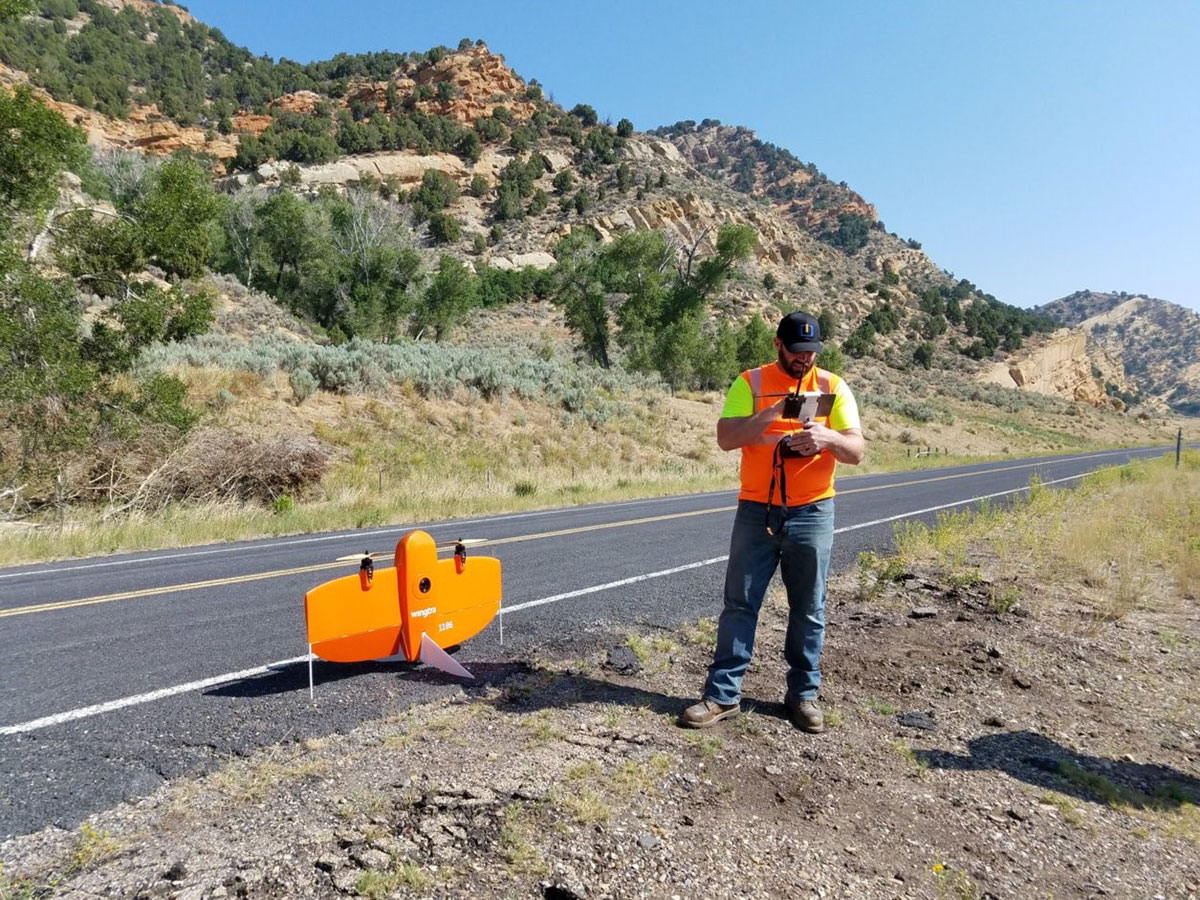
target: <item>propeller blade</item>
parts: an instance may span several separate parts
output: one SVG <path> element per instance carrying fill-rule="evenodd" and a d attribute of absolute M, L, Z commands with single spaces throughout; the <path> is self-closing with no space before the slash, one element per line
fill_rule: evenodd
<path fill-rule="evenodd" d="M 435 545 L 440 549 L 454 547 L 460 544 L 464 546 L 469 546 L 488 542 L 486 538 L 467 538 L 459 540 L 447 540 L 439 542 Z"/>
<path fill-rule="evenodd" d="M 390 555 L 384 552 L 367 552 L 361 553 L 346 555 L 335 558 L 334 562 L 342 562 L 359 561 L 365 558 L 376 559 Z"/>

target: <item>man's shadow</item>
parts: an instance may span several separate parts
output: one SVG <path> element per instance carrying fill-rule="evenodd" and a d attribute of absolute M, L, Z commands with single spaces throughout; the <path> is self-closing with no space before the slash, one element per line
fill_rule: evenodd
<path fill-rule="evenodd" d="M 608 703 L 647 711 L 655 714 L 677 718 L 686 707 L 696 702 L 698 695 L 678 696 L 616 681 L 620 674 L 605 669 L 598 678 L 576 671 L 549 669 L 526 663 L 496 663 L 480 662 L 468 666 L 475 677 L 472 681 L 461 681 L 426 667 L 415 668 L 397 673 L 402 681 L 418 683 L 440 683 L 448 680 L 460 684 L 467 695 L 490 705 L 499 712 L 526 713 L 549 709 L 565 709 L 585 703 Z M 788 720 L 788 712 L 782 703 L 742 697 L 742 711 Z"/>
<path fill-rule="evenodd" d="M 1162 811 L 1174 810 L 1185 803 L 1200 804 L 1200 779 L 1166 766 L 1113 760 L 1077 753 L 1035 732 L 1020 731 L 988 735 L 970 740 L 966 756 L 938 750 L 917 750 L 914 755 L 929 766 L 949 770 L 999 770 L 1027 783 L 1071 795 L 1086 801 Z"/>
<path fill-rule="evenodd" d="M 656 714 L 678 716 L 686 706 L 696 702 L 696 696 L 674 696 L 576 672 L 546 669 L 524 662 L 468 662 L 467 667 L 475 678 L 464 680 L 421 664 L 396 660 L 355 663 L 331 663 L 316 659 L 314 666 L 314 684 L 319 696 L 322 686 L 363 677 L 393 674 L 400 682 L 437 688 L 458 686 L 470 697 L 487 703 L 502 712 L 527 712 L 551 708 L 564 709 L 579 703 L 610 703 L 648 710 Z M 252 698 L 289 694 L 307 695 L 308 671 L 305 663 L 293 663 L 272 671 L 209 688 L 204 692 L 206 696 Z M 742 710 L 786 720 L 788 715 L 783 703 L 743 698 Z M 605 670 L 604 675 L 615 679 L 618 674 Z"/>

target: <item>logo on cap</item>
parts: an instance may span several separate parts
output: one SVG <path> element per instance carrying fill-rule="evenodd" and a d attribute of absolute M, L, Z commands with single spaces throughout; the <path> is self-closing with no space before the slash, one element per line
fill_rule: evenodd
<path fill-rule="evenodd" d="M 812 337 L 813 331 L 811 324 L 807 322 L 803 322 L 801 328 L 801 333 L 803 337 L 808 338 Z"/>

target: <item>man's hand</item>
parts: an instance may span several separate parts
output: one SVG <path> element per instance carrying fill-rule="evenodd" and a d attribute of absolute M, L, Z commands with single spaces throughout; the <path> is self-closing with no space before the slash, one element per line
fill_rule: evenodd
<path fill-rule="evenodd" d="M 751 416 L 720 418 L 717 423 L 717 444 L 723 450 L 728 451 L 737 449 L 761 437 L 768 427 L 783 414 L 784 398 Z"/>
<path fill-rule="evenodd" d="M 832 446 L 837 433 L 822 424 L 810 421 L 804 423 L 801 431 L 791 435 L 787 439 L 787 447 L 803 456 L 810 456 L 820 452 Z"/>
<path fill-rule="evenodd" d="M 817 422 L 806 422 L 803 426 L 803 430 L 787 437 L 788 447 L 803 456 L 810 456 L 828 449 L 841 462 L 854 465 L 861 461 L 865 452 L 865 443 L 860 429 L 848 429 L 844 431 L 837 431 Z"/>

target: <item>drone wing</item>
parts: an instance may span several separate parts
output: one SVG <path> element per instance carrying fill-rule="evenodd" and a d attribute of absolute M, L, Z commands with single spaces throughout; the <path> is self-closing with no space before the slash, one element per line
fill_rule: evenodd
<path fill-rule="evenodd" d="M 332 662 L 359 662 L 387 657 L 399 653 L 402 622 L 397 592 L 397 574 L 393 567 L 376 571 L 368 588 L 364 590 L 362 582 L 358 574 L 341 577 L 318 586 L 304 595 L 308 640 L 316 656 Z"/>

